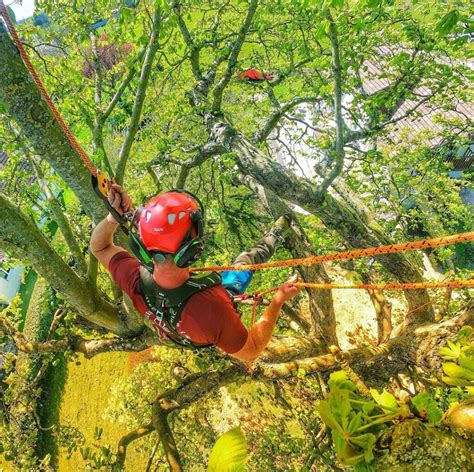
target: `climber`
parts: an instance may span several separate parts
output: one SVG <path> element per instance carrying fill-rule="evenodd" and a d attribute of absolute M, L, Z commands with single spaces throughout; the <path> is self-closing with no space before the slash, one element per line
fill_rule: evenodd
<path fill-rule="evenodd" d="M 199 258 L 204 246 L 203 238 L 204 210 L 198 198 L 182 190 L 172 190 L 152 198 L 143 209 L 138 209 L 134 215 L 139 237 L 134 239 L 130 247 L 141 262 L 113 242 L 113 236 L 119 225 L 111 213 L 93 229 L 90 244 L 91 251 L 108 271 L 121 289 L 129 295 L 136 309 L 154 325 L 162 341 L 170 340 L 179 345 L 195 348 L 215 345 L 233 357 L 245 361 L 253 361 L 259 356 L 269 342 L 282 305 L 294 297 L 299 290 L 291 279 L 281 285 L 260 319 L 247 332 L 234 306 L 230 296 L 244 293 L 252 277 L 252 271 L 223 271 L 222 278 L 216 273 L 192 274 L 188 267 Z M 270 258 L 274 252 L 276 243 L 282 240 L 289 227 L 287 217 L 281 217 L 270 232 L 252 249 L 239 255 L 233 265 L 244 265 L 263 262 Z M 108 201 L 120 216 L 132 209 L 131 199 L 119 185 L 113 183 L 108 190 Z M 147 265 L 143 263 L 143 253 L 150 255 L 152 263 Z"/>
<path fill-rule="evenodd" d="M 246 80 L 250 82 L 256 82 L 269 81 L 274 79 L 274 74 L 272 73 L 264 73 L 258 70 L 253 68 L 250 68 L 245 71 L 241 73 L 238 74 L 238 78 Z"/>

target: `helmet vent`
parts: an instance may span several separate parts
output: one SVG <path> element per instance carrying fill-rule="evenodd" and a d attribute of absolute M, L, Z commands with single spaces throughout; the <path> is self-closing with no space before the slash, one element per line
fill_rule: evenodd
<path fill-rule="evenodd" d="M 168 222 L 170 225 L 174 224 L 174 223 L 176 219 L 176 214 L 172 213 L 170 214 L 168 214 Z"/>
<path fill-rule="evenodd" d="M 186 214 L 186 212 L 182 211 L 179 213 L 178 219 L 179 218 L 180 221 Z"/>
<path fill-rule="evenodd" d="M 151 213 L 150 211 L 146 211 L 145 214 L 145 221 L 148 223 L 149 222 L 151 217 Z"/>

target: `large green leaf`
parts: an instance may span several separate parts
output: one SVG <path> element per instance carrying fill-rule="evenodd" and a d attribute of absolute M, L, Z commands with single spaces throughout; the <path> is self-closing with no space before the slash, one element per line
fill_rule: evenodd
<path fill-rule="evenodd" d="M 330 401 L 322 400 L 317 403 L 316 408 L 317 411 L 326 425 L 330 427 L 331 429 L 343 432 L 342 428 L 339 424 L 331 410 Z"/>
<path fill-rule="evenodd" d="M 208 472 L 241 472 L 245 470 L 245 465 L 248 459 L 247 446 L 246 440 L 240 428 L 236 428 L 231 430 L 230 430 L 220 437 L 214 446 L 209 457 Z"/>
<path fill-rule="evenodd" d="M 445 359 L 450 360 L 454 360 L 458 358 L 461 352 L 461 348 L 460 343 L 455 343 L 455 344 L 450 341 L 448 341 L 448 346 L 443 347 L 439 350 L 439 354 Z"/>
<path fill-rule="evenodd" d="M 434 423 L 440 421 L 443 415 L 443 411 L 439 408 L 436 402 L 431 395 L 427 392 L 423 392 L 416 395 L 412 400 L 413 404 L 421 415 L 426 416 L 427 421 Z"/>
<path fill-rule="evenodd" d="M 385 410 L 394 411 L 398 409 L 398 404 L 396 399 L 393 395 L 386 391 L 383 391 L 381 395 L 377 390 L 371 388 L 370 392 L 375 401 L 379 405 Z"/>
<path fill-rule="evenodd" d="M 445 36 L 452 31 L 459 20 L 459 15 L 458 11 L 454 10 L 448 13 L 444 16 L 441 19 L 436 25 L 435 29 L 441 36 Z"/>
<path fill-rule="evenodd" d="M 467 380 L 474 380 L 474 372 L 469 369 L 467 369 L 458 365 L 453 362 L 447 362 L 442 365 L 442 367 L 447 376 L 454 378 L 459 378 Z"/>

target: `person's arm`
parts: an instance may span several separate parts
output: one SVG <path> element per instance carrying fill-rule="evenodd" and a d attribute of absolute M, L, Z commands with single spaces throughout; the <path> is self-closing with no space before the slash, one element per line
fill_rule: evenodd
<path fill-rule="evenodd" d="M 108 268 L 110 261 L 114 255 L 125 250 L 125 249 L 114 244 L 113 239 L 114 234 L 119 225 L 113 216 L 109 213 L 106 218 L 99 223 L 94 229 L 91 236 L 90 245 L 91 251 L 94 255 L 104 267 Z M 132 205 L 131 199 L 121 187 L 113 183 L 109 191 L 108 200 L 112 207 L 121 214 L 127 212 L 131 209 Z"/>
<path fill-rule="evenodd" d="M 296 279 L 292 279 L 282 284 L 274 296 L 270 304 L 258 322 L 250 328 L 247 339 L 243 347 L 238 351 L 229 355 L 241 360 L 248 362 L 253 362 L 263 352 L 271 338 L 274 329 L 282 306 L 285 302 L 293 298 L 298 292 L 300 288 L 293 285 Z"/>

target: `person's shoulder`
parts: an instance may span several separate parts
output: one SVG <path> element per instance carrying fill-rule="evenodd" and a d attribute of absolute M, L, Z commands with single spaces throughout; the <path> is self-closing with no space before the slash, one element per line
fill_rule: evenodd
<path fill-rule="evenodd" d="M 137 267 L 139 265 L 139 261 L 133 256 L 128 252 L 126 250 L 122 250 L 122 251 L 116 253 L 111 259 L 109 263 L 109 270 L 110 270 L 117 265 L 120 264 L 124 262 L 132 262 L 136 263 Z"/>

